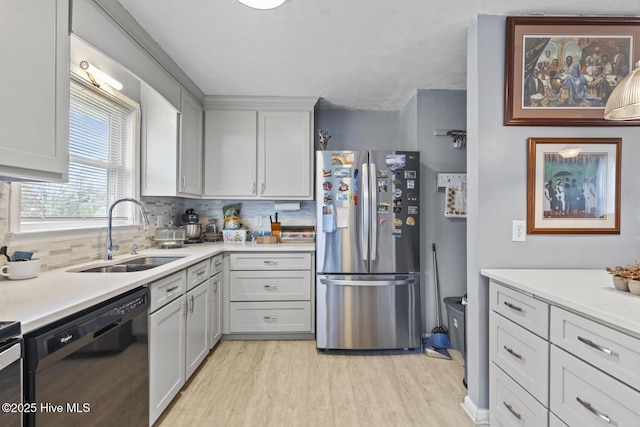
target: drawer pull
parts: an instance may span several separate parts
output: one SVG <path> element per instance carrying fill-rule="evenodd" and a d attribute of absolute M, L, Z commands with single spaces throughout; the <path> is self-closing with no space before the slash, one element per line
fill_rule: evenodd
<path fill-rule="evenodd" d="M 520 360 L 524 360 L 523 359 L 522 355 L 519 354 L 514 351 L 510 348 L 506 346 L 503 346 L 506 351 L 510 354 L 516 358 Z"/>
<path fill-rule="evenodd" d="M 278 262 L 274 260 L 265 260 L 264 263 L 266 265 L 277 265 Z"/>
<path fill-rule="evenodd" d="M 513 305 L 513 304 L 506 301 L 505 300 L 504 305 L 505 305 L 510 308 L 516 311 L 521 312 L 524 310 L 520 307 Z"/>
<path fill-rule="evenodd" d="M 214 264 L 214 265 L 216 268 L 221 266 L 223 264 L 221 263 L 223 262 L 219 261 Z"/>
<path fill-rule="evenodd" d="M 277 284 L 268 284 L 263 286 L 265 290 L 277 290 L 278 286 Z"/>
<path fill-rule="evenodd" d="M 590 340 L 585 338 L 583 338 L 579 336 L 576 338 L 583 343 L 591 347 L 608 355 L 612 355 L 613 352 L 609 349 L 596 344 Z"/>
<path fill-rule="evenodd" d="M 173 287 L 166 289 L 166 293 L 172 293 L 178 289 L 179 289 L 179 286 L 173 286 Z"/>
<path fill-rule="evenodd" d="M 196 274 L 197 276 L 201 276 L 206 273 L 206 270 L 200 270 L 202 271 L 198 271 Z"/>
<path fill-rule="evenodd" d="M 605 414 L 597 410 L 589 403 L 585 401 L 576 396 L 576 400 L 586 409 L 593 414 L 597 416 L 604 421 L 609 424 L 611 424 L 611 419 Z"/>
<path fill-rule="evenodd" d="M 275 315 L 271 315 L 273 316 L 264 316 L 263 319 L 265 321 L 277 321 L 278 317 Z"/>
<path fill-rule="evenodd" d="M 503 401 L 504 406 L 508 409 L 511 414 L 519 420 L 523 419 L 522 418 L 521 414 L 517 413 L 510 404 L 507 403 Z"/>

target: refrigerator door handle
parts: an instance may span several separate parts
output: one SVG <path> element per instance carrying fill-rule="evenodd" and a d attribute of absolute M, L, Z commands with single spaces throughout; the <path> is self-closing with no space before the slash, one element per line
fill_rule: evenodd
<path fill-rule="evenodd" d="M 377 175 L 376 166 L 373 162 L 370 165 L 370 172 L 369 176 L 370 182 L 370 191 L 371 196 L 370 213 L 369 215 L 371 223 L 371 244 L 370 257 L 371 261 L 375 261 L 377 252 L 377 223 L 374 218 L 374 212 L 377 212 L 377 187 L 376 183 Z"/>
<path fill-rule="evenodd" d="M 417 279 L 413 278 L 393 280 L 355 280 L 333 279 L 326 279 L 322 278 L 324 279 L 320 279 L 320 283 L 330 286 L 330 285 L 339 286 L 386 286 L 409 285 L 413 285 L 417 283 Z"/>
<path fill-rule="evenodd" d="M 369 174 L 368 165 L 364 162 L 361 167 L 363 174 L 362 181 L 363 185 L 363 189 L 362 193 L 363 197 L 362 204 L 360 211 L 361 215 L 361 220 L 363 225 L 360 236 L 362 252 L 362 259 L 366 262 L 369 258 L 369 239 L 368 239 L 370 227 L 370 203 Z"/>

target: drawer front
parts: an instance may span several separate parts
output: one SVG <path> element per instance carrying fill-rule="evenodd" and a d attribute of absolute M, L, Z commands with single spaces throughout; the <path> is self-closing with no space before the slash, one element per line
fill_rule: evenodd
<path fill-rule="evenodd" d="M 213 276 L 218 273 L 222 271 L 223 262 L 223 258 L 222 253 L 211 258 L 211 263 L 210 272 L 211 276 Z"/>
<path fill-rule="evenodd" d="M 565 423 L 571 426 L 614 425 L 620 427 L 640 425 L 640 393 L 595 368 L 560 349 L 555 346 L 551 346 L 551 384 L 550 409 Z"/>
<path fill-rule="evenodd" d="M 498 367 L 494 363 L 490 363 L 490 426 L 523 426 L 538 427 L 547 426 L 548 414 L 548 410 L 521 387 Z"/>
<path fill-rule="evenodd" d="M 149 311 L 153 312 L 182 295 L 186 292 L 186 288 L 187 278 L 186 271 L 183 271 L 173 274 L 150 284 L 150 307 Z"/>
<path fill-rule="evenodd" d="M 490 285 L 490 309 L 503 315 L 511 320 L 545 339 L 548 339 L 549 321 L 549 304 L 536 300 L 532 297 L 506 287 L 491 280 Z"/>
<path fill-rule="evenodd" d="M 499 315 L 491 311 L 490 316 L 490 360 L 495 363 L 525 389 L 529 391 L 539 402 L 548 407 L 548 389 L 549 345 L 546 341 Z"/>
<path fill-rule="evenodd" d="M 307 253 L 232 253 L 230 256 L 230 270 L 311 270 L 311 254 Z"/>
<path fill-rule="evenodd" d="M 608 373 L 640 391 L 640 340 L 595 322 L 553 306 L 551 312 L 551 342 Z"/>
<path fill-rule="evenodd" d="M 210 277 L 211 260 L 206 260 L 192 266 L 187 269 L 187 290 L 190 290 Z"/>
<path fill-rule="evenodd" d="M 311 332 L 311 311 L 309 302 L 232 302 L 230 305 L 230 333 L 240 333 L 283 332 Z"/>
<path fill-rule="evenodd" d="M 230 301 L 263 301 L 286 300 L 310 300 L 311 274 L 309 271 L 232 271 L 230 274 Z"/>

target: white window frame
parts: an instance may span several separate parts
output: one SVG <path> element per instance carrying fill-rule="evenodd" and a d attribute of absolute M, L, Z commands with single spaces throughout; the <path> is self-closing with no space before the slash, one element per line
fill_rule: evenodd
<path fill-rule="evenodd" d="M 40 223 L 33 223 L 24 229 L 21 224 L 21 184 L 12 182 L 10 190 L 9 229 L 14 243 L 35 241 L 59 236 L 79 238 L 96 235 L 96 230 L 107 228 L 107 222 L 105 218 L 85 219 L 74 221 L 66 221 L 57 225 L 49 221 L 44 221 Z M 131 138 L 131 158 L 132 194 L 128 197 L 139 198 L 140 192 L 140 176 L 139 172 L 141 119 L 140 104 L 117 91 L 105 86 L 99 88 L 89 83 L 81 76 L 71 73 L 71 79 L 97 93 L 132 109 L 128 133 Z M 127 228 L 136 229 L 140 223 L 140 214 L 130 206 L 127 220 L 114 219 L 113 225 L 119 228 Z"/>

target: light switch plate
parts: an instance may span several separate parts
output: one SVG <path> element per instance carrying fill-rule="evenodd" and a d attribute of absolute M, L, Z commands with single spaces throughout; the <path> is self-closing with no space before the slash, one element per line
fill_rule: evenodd
<path fill-rule="evenodd" d="M 253 218 L 253 225 L 257 227 L 258 227 L 262 226 L 262 216 L 258 215 L 255 215 Z"/>

